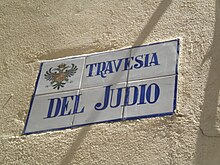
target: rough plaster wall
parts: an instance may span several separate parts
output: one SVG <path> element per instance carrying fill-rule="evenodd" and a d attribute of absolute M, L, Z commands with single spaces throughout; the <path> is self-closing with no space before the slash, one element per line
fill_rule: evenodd
<path fill-rule="evenodd" d="M 33 0 L 1 0 L 0 5 L 0 73 L 1 77 L 0 88 L 0 164 L 55 164 L 59 165 L 72 164 L 161 164 L 169 165 L 173 164 L 184 165 L 189 164 L 220 165 L 220 160 L 220 101 L 219 97 L 220 83 L 220 0 L 111 0 L 61 0 L 53 1 L 41 0 L 37 1 Z M 181 48 L 179 70 L 177 112 L 174 116 L 93 125 L 80 128 L 25 136 L 21 135 L 29 108 L 30 101 L 39 67 L 39 60 L 43 60 L 108 50 L 158 41 L 171 39 L 181 36 Z"/>

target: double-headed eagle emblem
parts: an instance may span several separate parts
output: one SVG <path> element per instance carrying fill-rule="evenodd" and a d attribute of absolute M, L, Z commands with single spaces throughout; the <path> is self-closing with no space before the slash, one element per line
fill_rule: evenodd
<path fill-rule="evenodd" d="M 77 67 L 75 64 L 71 64 L 71 66 L 66 66 L 68 65 L 61 63 L 63 64 L 61 64 L 54 68 L 52 67 L 47 71 L 46 72 L 44 75 L 46 80 L 51 82 L 49 83 L 52 85 L 53 89 L 57 89 L 58 91 L 61 87 L 65 87 L 64 86 L 68 81 L 69 83 L 69 78 L 73 76 L 76 72 L 78 68 Z"/>

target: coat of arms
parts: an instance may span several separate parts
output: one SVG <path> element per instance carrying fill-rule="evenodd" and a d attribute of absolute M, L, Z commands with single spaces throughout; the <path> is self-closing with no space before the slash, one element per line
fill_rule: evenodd
<path fill-rule="evenodd" d="M 61 87 L 65 87 L 64 86 L 68 81 L 69 83 L 69 78 L 73 76 L 76 72 L 78 68 L 77 67 L 75 64 L 70 65 L 72 66 L 66 66 L 68 65 L 61 63 L 63 64 L 61 64 L 54 68 L 52 67 L 47 71 L 46 72 L 44 75 L 46 80 L 51 82 L 49 83 L 52 85 L 53 89 L 57 89 L 58 91 Z"/>

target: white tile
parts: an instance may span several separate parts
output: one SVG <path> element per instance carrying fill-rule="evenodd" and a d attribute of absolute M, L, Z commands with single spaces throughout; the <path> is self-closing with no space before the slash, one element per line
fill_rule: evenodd
<path fill-rule="evenodd" d="M 162 43 L 155 44 L 137 47 L 136 48 L 132 48 L 131 55 L 131 63 L 132 69 L 129 70 L 129 81 L 144 79 L 169 75 L 176 74 L 176 68 L 178 57 L 177 48 L 178 50 L 178 40 L 173 40 L 175 41 L 170 41 Z"/>
<path fill-rule="evenodd" d="M 92 123 L 108 121 L 120 119 L 122 118 L 123 105 L 124 103 L 125 89 L 126 83 L 122 83 L 120 84 L 112 85 L 103 87 L 99 87 L 86 89 L 80 91 L 81 95 L 81 98 L 79 106 L 82 107 L 84 106 L 84 112 L 82 113 L 76 114 L 74 117 L 74 125 L 80 125 Z"/>
<path fill-rule="evenodd" d="M 49 130 L 58 129 L 64 128 L 72 126 L 73 116 L 75 109 L 76 105 L 75 103 L 77 99 L 77 96 L 79 92 L 80 91 L 76 90 L 75 91 L 59 93 L 54 94 L 42 95 L 35 96 L 32 107 L 29 113 L 29 116 L 27 120 L 27 125 L 25 130 L 24 133 L 30 133 Z"/>
<path fill-rule="evenodd" d="M 85 71 L 84 72 L 82 84 L 82 88 L 93 87 L 108 85 L 114 84 L 117 83 L 126 82 L 127 78 L 128 67 L 124 65 L 127 64 L 129 60 L 130 53 L 130 49 L 123 49 L 125 50 L 120 50 L 116 51 L 99 53 L 99 54 L 88 56 L 86 59 Z"/>
<path fill-rule="evenodd" d="M 176 75 L 172 75 L 174 76 L 167 76 L 167 77 L 151 79 L 132 82 L 129 82 L 128 87 L 130 87 L 130 94 L 127 98 L 129 99 L 128 103 L 125 107 L 124 118 L 140 117 L 144 116 L 161 114 L 166 113 L 171 113 L 173 112 L 174 104 L 174 99 L 176 90 L 175 89 Z M 135 105 L 130 105 L 133 104 Z"/>
<path fill-rule="evenodd" d="M 50 130 L 60 129 L 87 124 L 131 118 L 138 118 L 163 114 L 172 114 L 175 106 L 176 88 L 176 82 L 177 78 L 176 67 L 178 59 L 178 40 L 174 40 L 165 42 L 142 46 L 130 49 L 125 49 L 116 51 L 99 53 L 82 57 L 78 57 L 44 62 L 41 68 L 34 98 L 27 120 L 24 131 L 25 134 Z M 58 82 L 63 82 L 59 87 Z"/>
<path fill-rule="evenodd" d="M 58 92 L 62 92 L 77 89 L 79 89 L 82 76 L 85 58 L 81 57 L 82 58 L 73 58 L 44 62 L 42 66 L 42 69 L 40 75 L 39 80 L 36 91 L 36 95 L 43 94 L 53 93 Z"/>

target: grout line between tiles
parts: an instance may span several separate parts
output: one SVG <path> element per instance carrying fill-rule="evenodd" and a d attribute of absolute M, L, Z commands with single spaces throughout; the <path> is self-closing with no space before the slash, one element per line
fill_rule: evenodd
<path fill-rule="evenodd" d="M 80 82 L 79 89 L 81 89 L 82 85 L 83 78 L 85 70 L 86 65 L 86 61 L 87 57 L 85 57 L 83 65 L 82 74 L 81 75 Z"/>
<path fill-rule="evenodd" d="M 146 80 L 159 79 L 170 77 L 177 75 L 179 74 L 174 73 L 172 74 L 170 74 L 159 76 L 147 78 L 137 79 L 128 81 L 128 83 L 138 81 Z"/>
<path fill-rule="evenodd" d="M 124 116 L 125 110 L 127 99 L 126 100 L 127 96 L 127 93 L 128 95 L 127 90 L 125 90 L 125 94 L 123 107 L 122 112 L 122 120 L 124 120 Z M 127 76 L 125 84 L 125 88 L 127 89 L 128 85 L 129 75 L 130 69 L 128 69 Z M 129 57 L 129 64 L 130 66 L 131 57 L 132 49 L 130 49 L 129 52 L 130 52 Z"/>
<path fill-rule="evenodd" d="M 85 57 L 84 60 L 82 72 L 80 80 L 79 88 L 77 94 L 78 95 L 80 95 L 80 93 L 82 85 L 83 78 L 85 69 L 86 61 L 87 57 Z M 71 126 L 72 128 L 74 126 L 74 122 L 75 120 L 76 114 L 74 114 L 72 119 Z"/>
<path fill-rule="evenodd" d="M 45 93 L 33 95 L 34 96 L 40 96 L 49 95 L 63 93 L 67 93 L 67 92 L 80 90 L 80 88 L 76 89 L 71 89 L 63 91 L 54 92 L 50 93 Z"/>
<path fill-rule="evenodd" d="M 177 74 L 175 73 L 173 74 L 171 74 L 159 76 L 154 77 L 146 78 L 131 80 L 130 81 L 126 80 L 125 82 L 120 82 L 109 84 L 105 84 L 104 86 L 108 85 L 115 85 L 123 83 L 127 83 L 126 84 L 133 82 L 145 80 L 160 79 L 170 77 L 177 75 L 179 74 L 177 72 Z M 82 82 L 82 81 L 81 79 L 80 86 L 78 89 L 70 89 L 68 90 L 55 92 L 47 93 L 37 94 L 33 96 L 40 96 L 54 94 L 62 93 L 66 93 L 71 91 L 84 90 L 95 88 L 98 88 L 103 87 L 103 85 L 89 87 L 83 88 L 81 88 Z M 129 76 L 128 73 L 129 73 L 129 69 L 127 75 L 128 76 Z M 126 86 L 127 88 L 127 85 Z"/>

